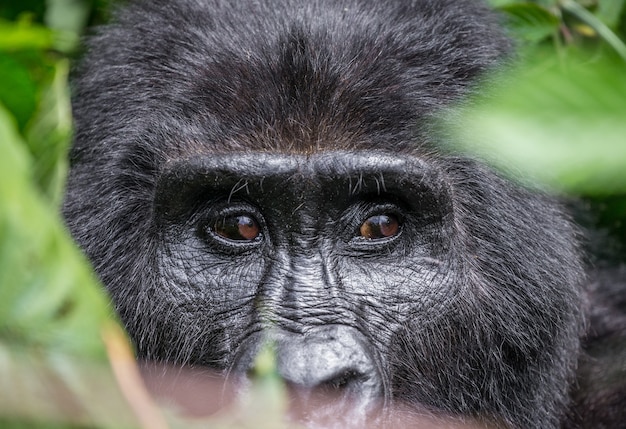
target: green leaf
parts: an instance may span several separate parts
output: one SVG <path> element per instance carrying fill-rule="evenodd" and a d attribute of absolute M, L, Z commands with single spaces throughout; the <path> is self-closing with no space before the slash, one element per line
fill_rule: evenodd
<path fill-rule="evenodd" d="M 558 29 L 560 20 L 547 9 L 534 3 L 517 3 L 500 7 L 508 15 L 510 27 L 517 37 L 530 42 L 538 42 L 554 34 Z"/>
<path fill-rule="evenodd" d="M 626 4 L 626 0 L 599 0 L 598 3 L 598 10 L 597 8 L 596 16 L 610 28 L 615 29 L 620 21 L 620 18 Z"/>
<path fill-rule="evenodd" d="M 19 129 L 24 129 L 32 116 L 36 108 L 38 93 L 38 88 L 35 82 L 31 78 L 30 70 L 23 64 L 16 60 L 13 56 L 0 52 L 0 83 L 0 103 L 4 104 L 13 114 L 18 124 Z"/>
<path fill-rule="evenodd" d="M 54 49 L 58 51 L 68 53 L 73 51 L 77 46 L 79 42 L 79 36 L 77 32 L 72 31 L 60 28 L 54 30 L 32 22 L 27 19 L 23 19 L 15 23 L 4 21 L 0 19 L 0 50 L 11 52 L 22 50 L 37 50 L 42 51 L 50 49 Z"/>
<path fill-rule="evenodd" d="M 496 8 L 500 8 L 504 6 L 510 5 L 518 2 L 518 0 L 488 0 L 488 3 L 491 7 Z"/>
<path fill-rule="evenodd" d="M 557 188 L 578 193 L 602 195 L 626 191 L 626 96 L 626 70 L 622 64 L 604 61 L 593 64 L 572 66 L 567 70 L 557 64 L 540 64 L 530 69 L 513 71 L 483 99 L 476 104 L 463 110 L 461 126 L 457 126 L 455 138 L 465 150 L 475 153 L 507 172 L 515 171 Z M 454 122 L 447 125 L 454 127 Z"/>
<path fill-rule="evenodd" d="M 33 161 L 10 115 L 0 105 L 0 223 L 0 416 L 26 421 L 39 419 L 111 427 L 128 426 L 133 414 L 122 399 L 107 363 L 103 335 L 111 336 L 110 331 L 122 331 L 116 325 L 109 302 L 86 262 L 67 234 L 57 210 L 32 182 Z"/>
<path fill-rule="evenodd" d="M 42 96 L 36 113 L 33 117 L 26 131 L 26 138 L 34 160 L 34 178 L 44 192 L 53 202 L 55 207 L 59 206 L 62 198 L 66 172 L 68 167 L 67 158 L 67 151 L 72 131 L 71 107 L 69 100 L 69 90 L 67 86 L 67 81 L 69 70 L 69 62 L 65 60 L 55 62 L 52 78 L 42 90 Z"/>
<path fill-rule="evenodd" d="M 0 50 L 13 51 L 25 49 L 35 49 L 39 50 L 52 48 L 54 41 L 54 36 L 52 31 L 42 26 L 36 25 L 26 21 L 21 21 L 17 23 L 11 23 L 0 20 Z"/>
<path fill-rule="evenodd" d="M 603 22 L 590 12 L 573 0 L 560 0 L 562 8 L 572 14 L 595 30 L 601 38 L 605 40 L 615 51 L 619 55 L 626 61 L 626 44 Z"/>
<path fill-rule="evenodd" d="M 3 209 L 0 213 L 0 341 L 35 346 L 42 346 L 50 350 L 60 350 L 81 355 L 104 358 L 104 350 L 100 336 L 101 327 L 111 320 L 111 311 L 107 300 L 92 274 L 86 262 L 67 235 L 56 208 L 43 199 L 39 191 L 32 183 L 32 161 L 8 113 L 0 107 L 0 205 Z"/>

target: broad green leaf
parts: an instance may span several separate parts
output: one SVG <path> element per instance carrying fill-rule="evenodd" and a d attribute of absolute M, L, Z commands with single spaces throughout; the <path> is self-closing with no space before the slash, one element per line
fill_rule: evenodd
<path fill-rule="evenodd" d="M 85 260 L 66 233 L 57 210 L 32 182 L 33 163 L 9 113 L 0 105 L 0 417 L 7 419 L 57 421 L 111 427 L 129 426 L 133 415 L 119 393 L 115 380 L 107 364 L 103 335 L 111 337 L 111 332 L 121 332 L 116 326 L 109 303 Z M 115 364 L 116 355 L 109 352 L 110 361 Z M 125 337 L 120 333 L 118 342 L 126 342 Z"/>
<path fill-rule="evenodd" d="M 25 19 L 15 22 L 8 22 L 0 19 L 0 50 L 11 52 L 22 50 L 36 50 L 43 51 L 49 49 L 54 49 L 61 52 L 70 52 L 78 46 L 79 38 L 77 32 L 64 29 L 51 29 Z"/>
<path fill-rule="evenodd" d="M 521 5 L 537 5 L 546 8 L 554 7 L 559 0 L 532 0 L 528 1 L 520 0 L 487 0 L 489 5 L 495 8 L 501 8 L 505 6 L 516 5 L 514 4 Z"/>
<path fill-rule="evenodd" d="M 45 200 L 32 182 L 32 162 L 10 116 L 4 109 L 0 107 L 0 208 L 0 336 L 0 341 L 43 347 L 50 350 L 60 350 L 81 355 L 104 358 L 104 350 L 100 336 L 102 325 L 110 321 L 111 311 L 108 302 L 93 276 L 86 262 L 68 237 L 56 209 Z"/>
<path fill-rule="evenodd" d="M 563 190 L 594 195 L 626 192 L 626 70 L 623 64 L 600 62 L 584 66 L 572 66 L 568 71 L 556 64 L 537 66 L 530 70 L 512 72 L 484 98 L 474 105 L 463 110 L 455 139 L 470 152 L 475 153 L 508 172 L 515 171 Z M 447 125 L 454 128 L 454 122 Z"/>
<path fill-rule="evenodd" d="M 501 7 L 516 3 L 519 0 L 488 0 L 488 4 L 493 7 L 496 8 L 501 8 Z"/>

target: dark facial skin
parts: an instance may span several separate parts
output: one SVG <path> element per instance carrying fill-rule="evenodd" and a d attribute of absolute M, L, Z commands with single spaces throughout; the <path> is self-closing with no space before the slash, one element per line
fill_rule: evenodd
<path fill-rule="evenodd" d="M 157 187 L 156 214 L 163 241 L 159 256 L 160 274 L 167 283 L 181 285 L 186 297 L 172 297 L 192 318 L 195 312 L 217 307 L 225 309 L 218 324 L 211 325 L 225 350 L 213 349 L 217 361 L 220 353 L 229 354 L 235 345 L 247 340 L 252 351 L 257 349 L 266 328 L 278 343 L 279 371 L 289 383 L 312 386 L 348 377 L 344 382 L 368 385 L 368 378 L 376 379 L 366 390 L 389 394 L 389 386 L 382 386 L 381 355 L 374 350 L 365 351 L 364 342 L 375 343 L 380 350 L 387 350 L 392 335 L 405 321 L 406 315 L 417 313 L 429 314 L 440 305 L 441 297 L 419 292 L 419 286 L 435 282 L 446 283 L 444 274 L 449 257 L 450 201 L 446 190 L 437 179 L 437 172 L 415 159 L 402 159 L 388 153 L 333 153 L 311 155 L 251 154 L 229 155 L 179 161 L 168 166 Z M 302 336 L 315 338 L 311 348 L 329 348 L 329 352 L 308 353 L 306 341 L 294 348 L 280 346 Z M 225 224 L 236 224 L 242 217 L 259 231 L 255 236 L 246 237 L 250 226 L 241 227 L 245 233 L 221 227 Z M 252 363 L 253 353 L 245 363 L 227 361 L 246 370 Z M 388 225 L 378 228 L 379 217 L 386 217 Z M 317 343 L 337 342 L 337 346 L 319 346 Z M 391 307 L 397 314 L 393 319 L 387 315 Z M 312 361 L 304 366 L 296 361 L 303 359 Z"/>
<path fill-rule="evenodd" d="M 557 428 L 566 419 L 585 320 L 583 289 L 586 279 L 577 234 L 561 206 L 550 198 L 507 181 L 477 161 L 456 155 L 433 129 L 433 117 L 477 88 L 476 79 L 506 58 L 511 48 L 493 16 L 480 2 L 466 0 L 370 1 L 299 0 L 244 2 L 141 0 L 116 15 L 116 23 L 101 30 L 90 42 L 90 52 L 74 81 L 76 132 L 64 211 L 70 230 L 95 266 L 143 361 L 215 370 L 243 385 L 263 344 L 274 345 L 279 373 L 305 413 L 303 420 L 312 426 L 336 418 L 339 426 L 383 425 L 396 409 L 512 428 Z"/>
<path fill-rule="evenodd" d="M 240 374 L 250 370 L 263 340 L 275 343 L 279 373 L 289 385 L 339 392 L 362 404 L 362 409 L 391 395 L 384 356 L 393 336 L 412 314 L 434 315 L 445 297 L 420 292 L 420 285 L 446 284 L 445 273 L 449 257 L 450 199 L 436 172 L 419 160 L 376 152 L 348 153 L 339 152 L 304 155 L 250 153 L 181 160 L 168 165 L 158 184 L 155 214 L 163 242 L 158 258 L 163 281 L 180 287 L 167 298 L 184 310 L 180 316 L 192 319 L 207 308 L 220 308 L 224 311 L 204 329 L 217 347 L 204 357 L 206 364 L 217 363 Z"/>
<path fill-rule="evenodd" d="M 544 349 L 561 335 L 557 330 L 542 338 L 544 329 L 556 329 L 560 310 L 570 304 L 544 284 L 520 283 L 516 273 L 502 273 L 512 278 L 483 292 L 481 283 L 472 283 L 474 264 L 486 263 L 482 272 L 496 271 L 505 263 L 510 271 L 516 268 L 506 259 L 509 252 L 465 258 L 474 240 L 464 241 L 465 228 L 482 228 L 463 219 L 469 210 L 454 206 L 452 195 L 462 191 L 479 200 L 463 204 L 485 204 L 480 209 L 491 223 L 503 215 L 487 195 L 450 184 L 451 174 L 418 158 L 365 150 L 359 153 L 329 152 L 310 155 L 248 153 L 179 159 L 167 163 L 157 182 L 153 208 L 154 248 L 152 265 L 159 284 L 144 283 L 140 305 L 168 314 L 151 320 L 152 328 L 164 336 L 157 340 L 135 331 L 142 357 L 205 366 L 243 376 L 251 369 L 260 347 L 266 340 L 274 343 L 279 373 L 290 387 L 331 393 L 335 401 L 306 414 L 308 420 L 344 414 L 355 426 L 369 420 L 382 404 L 405 400 L 433 410 L 453 410 L 461 406 L 448 399 L 442 380 L 459 389 L 461 380 L 501 383 L 503 393 L 514 387 L 523 393 L 525 385 L 514 386 L 513 374 L 534 373 L 539 366 L 551 364 Z M 533 228 L 546 220 L 520 210 L 516 214 L 520 224 L 498 226 L 505 234 L 509 229 Z M 501 247 L 507 244 L 518 250 L 534 245 L 540 237 L 525 241 L 534 231 L 529 229 L 514 241 L 506 237 L 490 238 Z M 389 236 L 369 225 L 382 217 L 392 219 Z M 530 205 L 546 204 L 529 194 L 516 195 L 517 190 L 502 188 L 512 193 L 499 198 L 525 198 Z M 453 171 L 468 180 L 477 172 L 460 164 Z M 422 372 L 434 358 L 440 359 L 434 372 Z M 187 337 L 199 342 L 196 347 L 185 347 Z M 185 334 L 174 334 L 173 325 L 185 327 Z M 336 410 L 348 400 L 351 412 Z M 499 180 L 485 171 L 483 180 Z M 483 345 L 492 338 L 498 349 Z M 487 419 L 496 419 L 496 413 L 483 412 Z M 547 320 L 537 325 L 537 311 Z M 501 308 L 503 296 L 511 307 Z M 530 301 L 534 312 L 524 312 Z M 473 406 L 488 406 L 482 399 Z M 311 407 L 305 399 L 302 407 Z"/>

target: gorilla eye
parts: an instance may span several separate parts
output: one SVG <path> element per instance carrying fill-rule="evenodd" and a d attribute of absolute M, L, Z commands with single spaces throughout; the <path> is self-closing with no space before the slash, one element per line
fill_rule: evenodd
<path fill-rule="evenodd" d="M 397 217 L 391 214 L 382 214 L 369 217 L 360 227 L 360 236 L 365 239 L 370 240 L 378 240 L 388 238 L 397 235 L 400 229 L 400 223 Z"/>
<path fill-rule="evenodd" d="M 245 241 L 250 242 L 259 239 L 261 235 L 260 227 L 259 224 L 254 217 L 243 214 L 238 215 L 232 215 L 223 217 L 217 220 L 213 227 L 214 233 L 228 240 L 241 242 Z"/>

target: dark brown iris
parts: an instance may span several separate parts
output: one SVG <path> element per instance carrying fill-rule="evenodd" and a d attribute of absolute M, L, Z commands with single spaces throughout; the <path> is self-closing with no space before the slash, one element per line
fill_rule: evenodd
<path fill-rule="evenodd" d="M 379 215 L 371 216 L 360 226 L 360 236 L 369 240 L 377 240 L 392 237 L 398 234 L 400 227 L 399 219 L 395 216 L 390 214 L 381 214 Z"/>
<path fill-rule="evenodd" d="M 256 239 L 260 236 L 260 227 L 257 221 L 253 217 L 243 214 L 241 215 L 227 216 L 220 219 L 216 222 L 213 229 L 216 234 L 226 239 L 234 241 L 252 241 Z"/>

